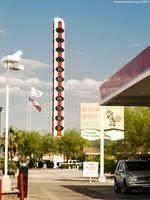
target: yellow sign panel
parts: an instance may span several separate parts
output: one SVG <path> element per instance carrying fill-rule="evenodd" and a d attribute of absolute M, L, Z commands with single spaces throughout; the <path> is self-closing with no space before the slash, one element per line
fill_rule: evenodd
<path fill-rule="evenodd" d="M 90 129 L 90 130 L 94 129 L 96 130 L 100 130 L 100 107 L 98 103 L 81 103 L 81 110 L 80 108 L 81 112 L 80 115 L 81 123 L 80 128 L 81 126 L 81 130 Z"/>
<path fill-rule="evenodd" d="M 115 130 L 124 130 L 124 107 L 122 106 L 104 106 L 103 112 L 104 122 L 104 129 L 105 131 L 112 130 L 112 129 Z"/>
<path fill-rule="evenodd" d="M 105 136 L 106 139 L 112 140 L 116 140 L 123 139 L 124 137 L 124 107 L 122 106 L 103 106 L 103 108 L 102 110 L 98 103 L 81 103 L 81 109 L 80 107 L 81 113 L 80 112 L 81 123 L 80 127 L 81 129 L 81 136 L 89 140 L 93 140 L 100 139 L 101 135 L 101 113 L 103 109 L 103 124 Z"/>

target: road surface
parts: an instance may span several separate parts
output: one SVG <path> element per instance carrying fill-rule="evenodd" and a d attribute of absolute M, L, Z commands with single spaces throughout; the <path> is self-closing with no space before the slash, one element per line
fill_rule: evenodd
<path fill-rule="evenodd" d="M 27 200 L 99 200 L 124 200 L 128 199 L 133 200 L 146 200 L 150 199 L 150 194 L 145 194 L 140 191 L 140 192 L 136 191 L 129 195 L 119 194 L 115 194 L 113 190 L 113 179 L 109 177 L 107 178 L 105 183 L 99 183 L 97 178 L 93 179 L 91 183 L 90 184 L 89 178 L 86 178 L 82 176 L 82 171 L 73 169 L 71 170 L 49 169 L 37 169 L 33 170 L 29 170 L 29 179 L 28 196 Z"/>

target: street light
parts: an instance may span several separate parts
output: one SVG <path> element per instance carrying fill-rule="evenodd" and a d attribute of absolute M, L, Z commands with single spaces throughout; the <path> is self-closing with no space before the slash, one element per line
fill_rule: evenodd
<path fill-rule="evenodd" d="M 24 66 L 20 65 L 16 65 L 20 60 L 21 62 L 21 55 L 23 54 L 21 50 L 18 51 L 12 55 L 9 55 L 1 58 L 1 60 L 4 64 L 7 72 L 12 71 L 20 70 L 24 70 Z M 8 78 L 7 76 L 6 85 L 6 128 L 5 132 L 6 130 L 5 137 L 5 156 L 4 173 L 4 177 L 7 178 L 8 176 L 8 130 L 9 114 L 9 85 Z"/>

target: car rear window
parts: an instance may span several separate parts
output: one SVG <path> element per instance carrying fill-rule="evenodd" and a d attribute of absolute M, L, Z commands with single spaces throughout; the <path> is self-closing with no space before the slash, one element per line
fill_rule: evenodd
<path fill-rule="evenodd" d="M 150 170 L 150 163 L 146 161 L 131 161 L 133 162 L 129 161 L 126 161 L 126 170 L 130 171 L 143 170 Z"/>

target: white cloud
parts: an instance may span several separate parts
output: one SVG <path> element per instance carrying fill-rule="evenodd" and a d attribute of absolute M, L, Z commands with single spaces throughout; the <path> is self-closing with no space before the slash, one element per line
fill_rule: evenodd
<path fill-rule="evenodd" d="M 23 84 L 24 86 L 29 87 L 33 86 L 42 88 L 43 86 L 43 88 L 47 89 L 52 86 L 52 83 L 50 82 L 44 81 L 39 79 L 35 77 L 27 79 L 26 79 Z"/>
<path fill-rule="evenodd" d="M 6 89 L 4 88 L 0 88 L 0 93 L 1 95 L 6 93 Z"/>
<path fill-rule="evenodd" d="M 52 107 L 52 83 L 50 82 L 41 80 L 35 77 L 31 78 L 24 79 L 16 78 L 9 78 L 10 86 L 10 124 L 13 124 L 14 127 L 26 128 L 26 114 L 27 110 L 26 99 L 30 94 L 30 86 L 33 86 L 39 89 L 44 93 L 42 97 L 38 101 L 42 107 L 42 111 L 39 116 L 35 111 L 35 116 L 33 109 L 32 115 L 34 116 L 33 119 L 32 128 L 37 129 L 36 124 L 33 124 L 38 119 L 44 123 L 41 127 L 49 127 L 49 116 L 51 115 Z M 102 82 L 89 78 L 80 80 L 76 79 L 70 79 L 66 81 L 65 86 L 65 101 L 66 109 L 65 107 L 66 124 L 66 128 L 75 127 L 79 127 L 80 104 L 80 102 L 99 102 L 99 87 Z M 3 107 L 5 107 L 6 84 L 6 76 L 0 76 L 0 102 Z M 74 112 L 73 117 L 72 112 Z M 38 127 L 40 127 L 40 123 Z M 4 118 L 3 121 L 4 123 Z"/>
<path fill-rule="evenodd" d="M 2 76 L 0 76 L 0 85 L 6 84 L 6 77 Z"/>
<path fill-rule="evenodd" d="M 6 30 L 4 30 L 4 29 L 0 27 L 0 36 L 5 36 L 6 34 Z"/>
<path fill-rule="evenodd" d="M 80 80 L 75 79 L 71 79 L 67 81 L 66 82 L 66 90 L 70 91 L 75 94 L 82 98 L 84 97 L 85 98 L 94 98 L 98 96 L 99 94 L 99 86 L 100 86 L 102 82 L 87 78 L 86 79 Z"/>
<path fill-rule="evenodd" d="M 30 96 L 28 94 L 30 93 L 27 91 L 25 91 L 18 87 L 11 87 L 10 90 L 10 95 L 14 96 L 12 95 L 17 96 Z"/>
<path fill-rule="evenodd" d="M 52 84 L 49 82 L 43 81 L 35 77 L 31 77 L 33 78 L 25 79 L 25 80 L 18 78 L 9 78 L 9 84 L 12 86 L 29 87 L 32 86 L 49 86 Z M 0 84 L 1 86 L 6 84 L 6 77 L 4 76 L 0 76 Z"/>
<path fill-rule="evenodd" d="M 10 94 L 16 96 L 24 96 L 28 93 L 29 93 L 31 85 L 32 86 L 34 86 L 41 89 L 46 90 L 50 88 L 51 88 L 52 84 L 51 82 L 47 82 L 42 80 L 37 79 L 39 78 L 34 77 L 32 78 L 31 78 L 23 80 L 19 78 L 9 78 Z M 6 77 L 4 76 L 0 76 L 0 94 L 5 94 Z"/>
<path fill-rule="evenodd" d="M 77 50 L 75 53 L 81 56 L 85 56 L 87 54 L 85 52 Z"/>
<path fill-rule="evenodd" d="M 90 99 L 97 99 L 99 96 L 99 86 L 100 86 L 102 82 L 100 81 L 98 81 L 88 78 L 82 80 L 72 79 L 67 80 L 65 84 L 66 93 L 75 95 L 79 98 L 81 99 L 85 98 Z M 18 96 L 24 96 L 28 94 L 26 93 L 29 93 L 31 86 L 33 86 L 37 88 L 46 93 L 48 89 L 49 90 L 50 90 L 52 86 L 52 82 L 44 81 L 34 77 L 23 80 L 23 79 L 18 78 L 9 78 L 10 92 L 11 95 Z M 5 94 L 6 77 L 4 76 L 0 76 L 0 94 Z"/>
<path fill-rule="evenodd" d="M 89 90 L 93 89 L 94 90 L 100 86 L 100 81 L 98 81 L 88 78 L 86 78 L 82 80 L 73 79 L 69 79 L 71 80 L 66 81 L 66 89 L 68 90 L 72 90 L 76 91 L 76 92 L 85 90 Z"/>
<path fill-rule="evenodd" d="M 134 47 L 132 48 L 137 47 L 144 46 L 142 44 L 138 43 L 135 43 L 131 44 L 131 47 Z"/>
<path fill-rule="evenodd" d="M 49 67 L 49 65 L 36 60 L 28 59 L 22 59 L 20 63 L 23 65 L 24 65 L 26 71 L 30 71 L 44 68 Z"/>

